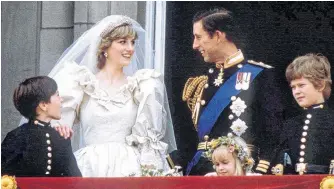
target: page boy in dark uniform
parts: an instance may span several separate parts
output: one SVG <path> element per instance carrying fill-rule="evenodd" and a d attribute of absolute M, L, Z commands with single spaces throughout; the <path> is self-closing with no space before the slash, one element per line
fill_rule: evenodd
<path fill-rule="evenodd" d="M 192 117 L 193 123 L 198 133 L 198 138 L 199 142 L 196 153 L 187 167 L 186 174 L 201 175 L 214 171 L 210 161 L 200 155 L 207 150 L 207 145 L 210 145 L 209 141 L 222 135 L 226 135 L 230 132 L 245 139 L 247 143 L 252 145 L 253 157 L 258 162 L 258 157 L 267 159 L 260 161 L 260 167 L 256 167 L 256 170 L 262 173 L 266 173 L 268 168 L 269 160 L 264 154 L 270 154 L 272 146 L 278 145 L 278 140 L 277 133 L 282 120 L 283 112 L 279 90 L 275 83 L 275 75 L 270 66 L 263 63 L 245 59 L 244 55 L 235 42 L 238 41 L 238 29 L 232 16 L 232 13 L 224 9 L 216 9 L 208 11 L 202 12 L 195 15 L 193 21 L 193 32 L 194 36 L 193 49 L 198 50 L 203 57 L 205 62 L 214 62 L 213 66 L 208 70 L 208 74 L 193 78 L 189 78 L 185 85 L 183 93 L 183 99 L 187 104 L 192 113 Z"/>
<path fill-rule="evenodd" d="M 280 140 L 280 145 L 276 162 L 276 166 L 272 168 L 272 173 L 280 175 L 283 174 L 328 174 L 330 162 L 334 159 L 334 111 L 328 108 L 326 101 L 330 97 L 332 80 L 331 79 L 330 64 L 327 58 L 321 55 L 312 54 L 297 57 L 286 69 L 286 77 L 291 87 L 293 96 L 300 107 L 304 109 L 304 113 L 296 117 L 290 119 L 284 122 Z"/>
<path fill-rule="evenodd" d="M 50 125 L 51 119 L 60 119 L 61 113 L 60 109 L 62 100 L 58 93 L 56 81 L 46 76 L 40 76 L 27 79 L 23 82 L 15 89 L 13 97 L 14 104 L 17 110 L 30 121 L 24 124 L 8 133 L 1 145 L 1 171 L 2 175 L 6 174 L 11 175 L 28 177 L 31 176 L 37 177 L 48 176 L 81 176 L 81 173 L 77 165 L 76 160 L 72 152 L 70 139 L 65 139 L 54 129 Z"/>

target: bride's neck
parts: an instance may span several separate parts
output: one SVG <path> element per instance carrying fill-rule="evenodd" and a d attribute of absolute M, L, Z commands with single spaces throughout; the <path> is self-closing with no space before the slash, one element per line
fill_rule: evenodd
<path fill-rule="evenodd" d="M 123 71 L 123 67 L 118 67 L 108 64 L 106 64 L 97 75 L 97 76 L 100 80 L 107 81 L 108 84 L 114 85 L 123 84 L 123 83 L 125 79 L 125 75 Z"/>

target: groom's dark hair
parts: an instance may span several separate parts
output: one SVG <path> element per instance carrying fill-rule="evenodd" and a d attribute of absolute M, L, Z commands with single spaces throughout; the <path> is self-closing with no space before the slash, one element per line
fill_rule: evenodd
<path fill-rule="evenodd" d="M 203 27 L 204 30 L 212 37 L 215 32 L 217 30 L 225 33 L 228 40 L 234 43 L 238 46 L 240 38 L 240 34 L 241 34 L 239 27 L 234 18 L 234 16 L 232 12 L 224 8 L 214 8 L 214 9 L 197 12 L 193 18 L 193 24 L 202 21 Z"/>

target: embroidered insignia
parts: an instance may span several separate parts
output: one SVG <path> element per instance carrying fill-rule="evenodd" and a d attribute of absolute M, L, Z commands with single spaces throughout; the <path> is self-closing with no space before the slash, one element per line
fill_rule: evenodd
<path fill-rule="evenodd" d="M 224 74 L 223 70 L 224 71 L 222 67 L 220 70 L 220 73 L 219 73 L 217 78 L 215 79 L 214 84 L 215 86 L 219 86 L 223 83 L 224 79 L 223 78 Z"/>
<path fill-rule="evenodd" d="M 240 137 L 246 130 L 249 127 L 247 127 L 245 122 L 238 118 L 237 120 L 233 122 L 231 127 L 230 127 L 235 134 Z"/>
<path fill-rule="evenodd" d="M 248 106 L 244 103 L 246 102 L 242 100 L 238 97 L 237 99 L 233 101 L 231 106 L 230 107 L 230 108 L 234 114 L 238 116 L 238 117 L 244 112 L 247 107 Z"/>
<path fill-rule="evenodd" d="M 215 86 L 219 86 L 223 83 L 223 79 L 217 78 L 219 79 L 215 79 L 214 84 Z"/>

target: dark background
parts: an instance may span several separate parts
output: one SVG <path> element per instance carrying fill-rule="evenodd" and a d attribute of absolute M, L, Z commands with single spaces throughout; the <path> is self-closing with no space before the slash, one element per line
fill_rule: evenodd
<path fill-rule="evenodd" d="M 208 65 L 199 54 L 192 49 L 192 18 L 197 11 L 210 9 L 216 7 L 223 7 L 233 12 L 235 17 L 239 24 L 243 33 L 242 40 L 244 46 L 242 50 L 247 59 L 264 62 L 275 67 L 275 71 L 279 85 L 284 96 L 286 109 L 285 114 L 286 119 L 294 116 L 298 114 L 300 109 L 293 99 L 289 86 L 285 79 L 285 69 L 290 62 L 296 57 L 310 52 L 323 54 L 328 58 L 333 68 L 334 61 L 334 32 L 334 2 L 167 2 L 166 43 L 166 70 L 165 75 L 175 130 L 178 147 L 185 154 L 191 156 L 196 147 L 197 135 L 191 124 L 191 117 L 190 110 L 186 107 L 186 103 L 182 101 L 182 93 L 185 82 L 189 78 L 207 73 Z M 330 107 L 334 108 L 334 97 L 331 97 L 328 102 Z M 189 145 L 189 141 L 193 141 L 193 145 Z"/>

